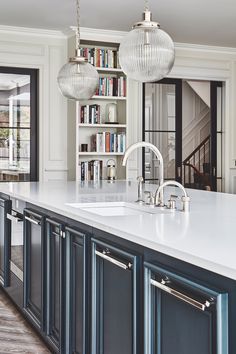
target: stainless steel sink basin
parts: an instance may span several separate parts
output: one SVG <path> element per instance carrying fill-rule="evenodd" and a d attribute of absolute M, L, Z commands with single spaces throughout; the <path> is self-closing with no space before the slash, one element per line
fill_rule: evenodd
<path fill-rule="evenodd" d="M 134 203 L 120 202 L 98 202 L 96 203 L 66 203 L 66 205 L 101 216 L 123 216 L 140 215 L 147 214 L 168 213 L 169 211 L 165 209 L 153 208 L 146 206 L 139 205 Z"/>

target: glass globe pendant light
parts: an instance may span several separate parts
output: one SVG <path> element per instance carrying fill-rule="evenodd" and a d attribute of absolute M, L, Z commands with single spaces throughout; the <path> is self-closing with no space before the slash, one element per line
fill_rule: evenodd
<path fill-rule="evenodd" d="M 80 0 L 76 0 L 77 10 L 77 18 L 76 41 L 76 50 L 75 57 L 70 58 L 68 63 L 63 66 L 59 72 L 57 80 L 61 93 L 66 97 L 73 100 L 78 100 L 89 99 L 94 95 L 96 90 L 98 86 L 99 78 L 98 72 L 96 70 L 92 65 L 88 63 L 85 57 L 80 56 Z"/>
<path fill-rule="evenodd" d="M 160 25 L 152 20 L 151 12 L 149 11 L 148 0 L 146 0 L 146 4 L 143 16 L 143 21 L 136 23 L 130 32 L 125 36 L 121 42 L 119 52 L 119 59 L 121 67 L 124 72 L 129 78 L 142 82 L 151 82 L 158 81 L 166 76 L 171 70 L 174 64 L 175 56 L 174 44 L 170 36 L 164 31 L 160 29 Z"/>

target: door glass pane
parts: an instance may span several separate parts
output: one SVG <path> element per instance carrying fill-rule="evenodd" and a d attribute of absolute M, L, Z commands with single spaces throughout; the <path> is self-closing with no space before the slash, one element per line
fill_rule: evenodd
<path fill-rule="evenodd" d="M 173 132 L 168 133 L 152 132 L 145 132 L 145 141 L 151 143 L 156 146 L 160 151 L 163 157 L 164 163 L 164 179 L 175 179 L 175 170 L 176 166 L 175 155 L 175 133 Z M 149 149 L 145 149 L 145 179 L 149 180 L 152 179 L 157 180 L 159 175 L 159 162 L 156 158 L 154 154 Z"/>
<path fill-rule="evenodd" d="M 222 131 L 222 87 L 217 87 L 217 131 Z"/>
<path fill-rule="evenodd" d="M 175 85 L 167 84 L 146 84 L 145 87 L 145 130 L 153 130 L 158 131 L 162 130 L 169 131 L 175 131 L 175 116 L 176 114 L 175 109 L 176 105 L 175 100 Z"/>
<path fill-rule="evenodd" d="M 30 123 L 31 119 L 30 94 L 30 75 L 10 74 L 0 73 L 0 181 L 26 181 L 30 179 Z"/>
<path fill-rule="evenodd" d="M 167 83 L 151 83 L 149 84 L 145 84 L 145 109 L 144 132 L 144 140 L 151 143 L 157 147 L 163 155 L 164 163 L 164 179 L 176 179 L 176 147 L 175 149 L 176 141 L 176 85 Z M 159 162 L 156 158 L 153 152 L 148 149 L 145 149 L 144 160 L 144 173 L 145 181 L 149 181 L 158 182 L 159 170 Z"/>
<path fill-rule="evenodd" d="M 217 172 L 216 170 L 217 176 L 217 190 L 218 192 L 222 192 L 224 188 L 223 183 L 223 177 L 224 166 L 222 157 L 223 155 L 223 148 L 224 146 L 223 141 L 224 137 L 223 128 L 223 113 L 222 115 L 223 109 L 223 87 L 219 86 L 221 87 L 217 87 L 217 138 L 216 142 L 217 146 Z"/>

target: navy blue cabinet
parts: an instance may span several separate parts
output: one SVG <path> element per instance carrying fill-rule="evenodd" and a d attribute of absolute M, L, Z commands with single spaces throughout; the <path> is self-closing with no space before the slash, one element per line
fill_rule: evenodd
<path fill-rule="evenodd" d="M 234 333 L 236 325 L 236 282 L 231 280 L 123 239 L 34 206 L 28 205 L 24 212 L 24 303 L 23 310 L 25 315 L 49 345 L 53 353 L 68 354 L 235 354 L 236 344 Z M 10 234 L 16 229 L 17 216 L 11 214 L 11 200 L 0 195 L 0 283 L 5 287 L 9 278 L 9 265 L 12 258 Z M 15 303 L 22 308 L 19 286 L 16 282 L 6 289 Z"/>
<path fill-rule="evenodd" d="M 140 343 L 141 338 L 137 327 L 140 322 L 140 316 L 141 306 L 139 282 L 140 270 L 140 266 L 139 257 L 127 251 L 125 251 L 113 245 L 93 239 L 92 242 L 92 347 L 91 354 L 135 354 L 142 353 L 142 349 Z"/>
<path fill-rule="evenodd" d="M 63 352 L 64 348 L 65 324 L 65 295 L 64 297 L 65 289 L 65 233 L 63 224 L 52 219 L 46 218 L 46 238 L 47 258 L 46 265 L 47 263 L 46 299 L 47 303 L 46 316 L 46 333 L 47 339 L 53 348 L 55 352 Z"/>
<path fill-rule="evenodd" d="M 207 288 L 187 279 L 177 275 L 165 269 L 146 263 L 145 266 L 145 321 L 144 325 L 145 331 L 145 354 L 215 354 L 228 354 L 228 294 Z"/>
<path fill-rule="evenodd" d="M 31 210 L 25 209 L 24 214 L 24 310 L 27 316 L 32 323 L 42 330 L 44 329 L 44 307 L 45 303 L 44 294 L 44 276 L 46 273 L 45 264 L 46 256 L 45 258 L 44 223 L 44 218 L 41 214 L 36 213 Z"/>
<path fill-rule="evenodd" d="M 81 231 L 66 226 L 66 267 L 67 271 L 66 278 L 66 287 L 67 309 L 66 313 L 67 333 L 65 354 L 85 354 L 90 353 L 90 335 L 89 331 L 90 297 L 89 285 L 90 281 L 89 250 L 89 233 Z"/>
<path fill-rule="evenodd" d="M 9 199 L 2 197 L 0 197 L 0 282 L 2 286 L 7 287 L 9 284 L 9 263 L 10 245 L 9 241 L 10 233 L 10 223 L 8 219 L 7 218 L 7 213 L 9 213 L 11 208 L 11 204 Z"/>

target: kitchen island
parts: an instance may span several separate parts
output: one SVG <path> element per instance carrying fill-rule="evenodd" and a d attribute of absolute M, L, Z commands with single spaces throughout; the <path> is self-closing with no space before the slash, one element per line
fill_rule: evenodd
<path fill-rule="evenodd" d="M 67 182 L 27 183 L 0 183 L 0 194 L 2 202 L 1 225 L 1 250 L 2 284 L 13 300 L 23 298 L 17 304 L 31 323 L 36 328 L 53 351 L 62 353 L 123 354 L 236 354 L 236 341 L 233 334 L 236 327 L 236 269 L 235 252 L 236 240 L 233 231 L 236 225 L 235 211 L 236 196 L 211 192 L 188 190 L 191 200 L 191 213 L 155 208 L 134 206 L 137 198 L 137 183 L 122 181 L 111 183 L 104 181 L 99 184 Z M 10 249 L 7 234 L 11 232 L 11 225 L 18 216 L 14 214 L 12 221 L 7 218 L 13 208 L 16 213 L 20 206 L 23 217 L 24 231 L 24 267 L 21 281 L 8 269 Z M 166 188 L 165 193 L 166 200 L 171 194 L 180 192 L 172 188 Z M 93 209 L 96 204 L 105 210 L 105 214 Z M 146 185 L 146 190 L 155 191 L 156 185 Z M 134 205 L 126 214 L 123 207 Z"/>

